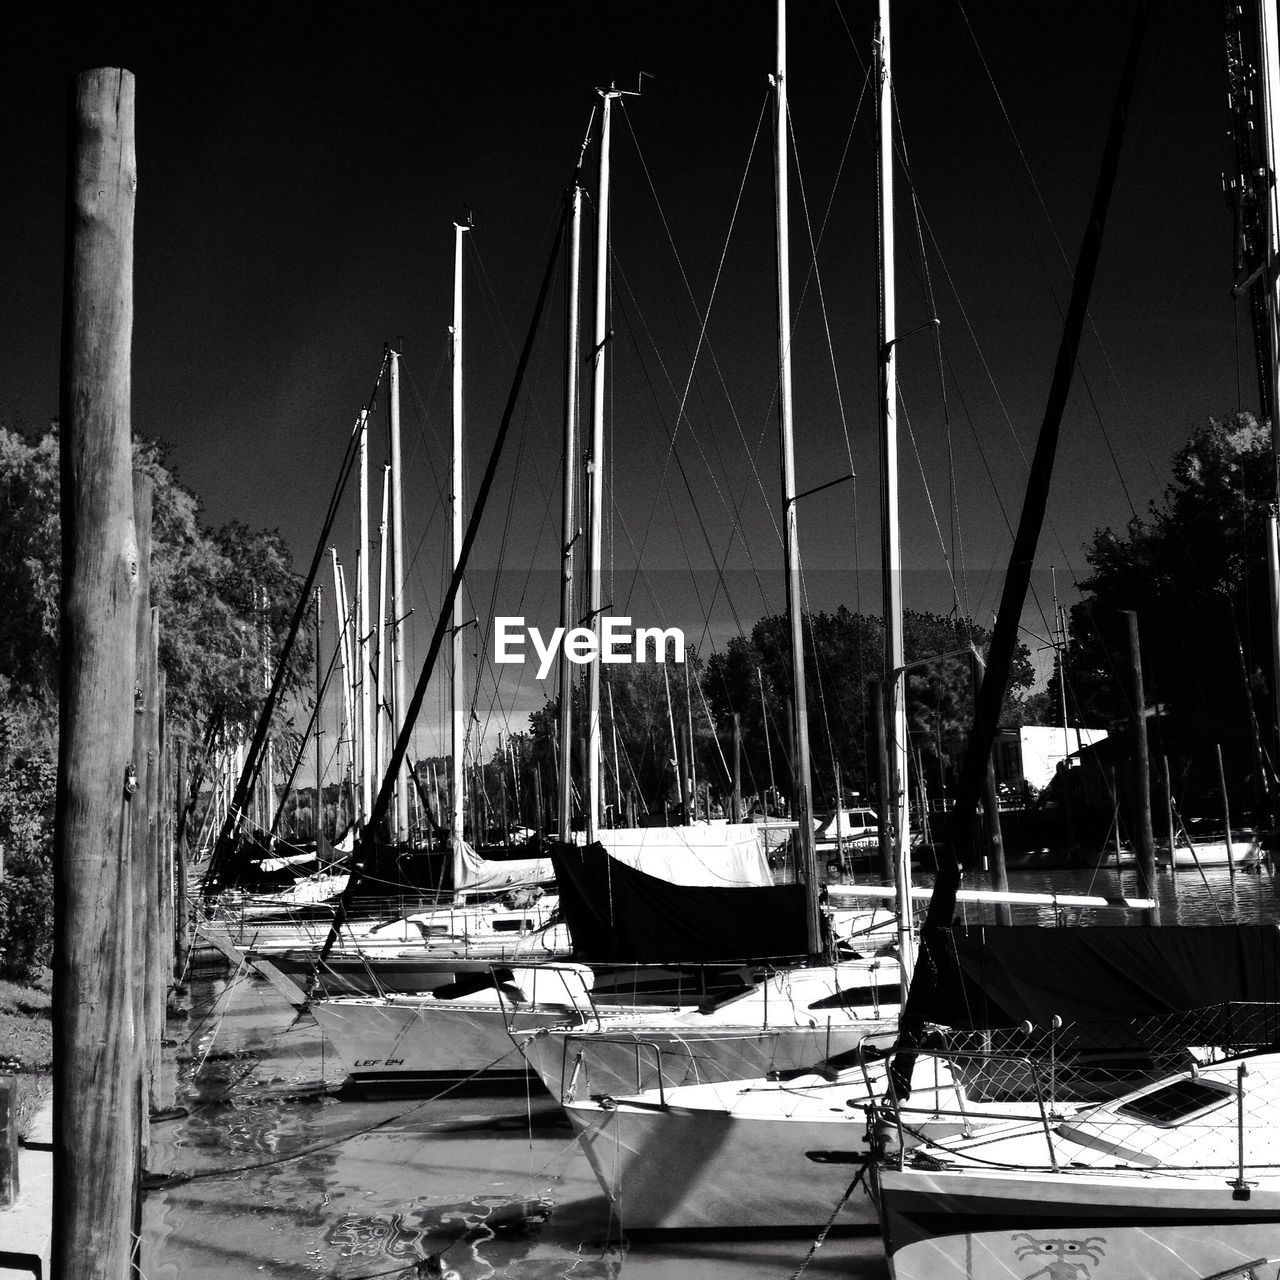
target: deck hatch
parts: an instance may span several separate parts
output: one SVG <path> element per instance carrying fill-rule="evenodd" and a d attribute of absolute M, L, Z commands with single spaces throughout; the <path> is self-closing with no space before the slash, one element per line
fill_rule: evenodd
<path fill-rule="evenodd" d="M 1212 1109 L 1236 1095 L 1236 1088 L 1225 1083 L 1201 1078 L 1188 1077 L 1161 1086 L 1115 1107 L 1116 1114 L 1163 1126 L 1175 1126 Z"/>

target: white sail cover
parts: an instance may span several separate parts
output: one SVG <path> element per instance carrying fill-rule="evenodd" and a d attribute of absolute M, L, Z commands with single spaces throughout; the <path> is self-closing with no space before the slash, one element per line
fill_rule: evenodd
<path fill-rule="evenodd" d="M 760 829 L 754 824 L 717 824 L 680 827 L 622 828 L 600 831 L 599 841 L 611 856 L 641 871 L 676 884 L 719 886 L 767 886 L 773 883 Z M 459 842 L 453 865 L 455 892 L 495 891 L 553 881 L 554 875 L 550 859 L 489 860 L 482 857 L 467 842 Z"/>

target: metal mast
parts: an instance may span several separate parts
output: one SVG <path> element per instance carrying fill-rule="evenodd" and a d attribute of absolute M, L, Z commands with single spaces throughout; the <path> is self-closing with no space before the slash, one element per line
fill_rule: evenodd
<path fill-rule="evenodd" d="M 791 368 L 791 322 L 788 203 L 789 197 L 787 84 L 786 79 L 786 0 L 777 1 L 775 96 L 775 183 L 776 197 L 780 447 L 783 488 L 787 610 L 789 622 L 795 714 L 795 782 L 798 873 L 809 889 L 807 922 L 809 953 L 815 957 L 824 953 L 818 905 L 818 879 L 812 815 L 806 688 L 804 665 L 802 601 L 799 562 Z"/>
<path fill-rule="evenodd" d="M 605 350 L 608 339 L 608 290 L 611 108 L 620 93 L 614 86 L 599 92 L 603 101 L 600 130 L 597 205 L 594 324 L 592 354 L 592 433 L 587 465 L 588 481 L 588 619 L 596 637 L 598 656 L 600 647 L 602 594 L 601 574 L 603 521 Z M 586 838 L 589 844 L 598 838 L 601 803 L 601 771 L 600 663 L 598 659 L 587 665 L 587 741 L 585 789 Z M 570 753 L 572 743 L 561 742 L 562 753 Z"/>
<path fill-rule="evenodd" d="M 389 353 L 390 458 L 391 510 L 391 593 L 389 634 L 392 669 L 390 742 L 396 742 L 400 732 L 405 703 L 404 646 L 404 622 L 407 615 L 404 598 L 405 590 L 403 491 L 399 378 L 400 353 L 394 350 Z M 407 839 L 409 834 L 408 807 L 408 789 L 402 769 L 396 774 L 393 811 L 392 840 L 397 843 Z"/>
<path fill-rule="evenodd" d="M 881 466 L 881 519 L 886 711 L 885 722 L 889 748 L 897 888 L 899 954 L 904 985 L 909 984 L 913 970 L 909 808 L 905 662 L 903 640 L 903 603 L 898 494 L 896 335 L 896 301 L 894 263 L 892 88 L 890 57 L 889 0 L 879 0 L 876 43 L 877 71 L 879 235 L 879 359 Z"/>
<path fill-rule="evenodd" d="M 565 636 L 575 624 L 573 613 L 574 546 L 577 538 L 575 523 L 575 486 L 577 471 L 577 426 L 579 383 L 579 338 L 582 188 L 575 175 L 569 210 L 569 269 L 567 292 L 563 451 L 561 587 L 559 622 Z M 571 766 L 572 754 L 572 668 L 563 643 L 559 655 L 559 727 L 558 838 L 567 842 L 572 839 Z"/>
<path fill-rule="evenodd" d="M 361 415 L 359 441 L 359 540 L 357 570 L 356 633 L 357 671 L 360 712 L 359 755 L 361 810 L 361 822 L 366 824 L 372 809 L 373 791 L 373 767 L 372 763 L 373 719 L 372 682 L 370 678 L 370 664 L 369 549 L 370 545 L 369 502 L 368 413 L 364 410 Z"/>
<path fill-rule="evenodd" d="M 450 497 L 452 565 L 455 571 L 460 561 L 463 538 L 463 355 L 462 269 L 463 237 L 469 227 L 455 222 L 455 253 L 453 291 L 452 356 L 452 448 Z M 455 857 L 460 848 L 464 830 L 463 779 L 463 704 L 464 700 L 463 639 L 462 635 L 464 604 L 461 591 L 457 591 L 453 601 L 453 630 L 451 646 L 451 755 L 452 791 L 450 833 Z"/>

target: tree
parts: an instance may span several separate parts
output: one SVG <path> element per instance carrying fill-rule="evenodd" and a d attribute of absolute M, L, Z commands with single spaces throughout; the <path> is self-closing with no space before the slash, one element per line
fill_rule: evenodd
<path fill-rule="evenodd" d="M 1122 533 L 1101 528 L 1084 550 L 1091 573 L 1080 585 L 1085 597 L 1072 608 L 1066 665 L 1069 714 L 1074 722 L 1101 725 L 1127 717 L 1127 626 L 1121 611 L 1137 611 L 1142 646 L 1147 697 L 1218 740 L 1246 734 L 1250 709 L 1265 723 L 1271 721 L 1267 696 L 1270 646 L 1265 543 L 1266 521 L 1273 494 L 1270 430 L 1248 412 L 1200 425 L 1173 459 L 1173 480 L 1143 518 L 1133 518 Z M 1048 692 L 1056 706 L 1060 688 L 1055 674 Z"/>
<path fill-rule="evenodd" d="M 707 701 L 700 693 L 700 682 L 706 683 L 702 663 L 694 649 L 688 648 L 684 664 L 676 663 L 670 649 L 664 662 L 610 665 L 605 672 L 606 689 L 602 694 L 602 753 L 605 775 L 603 786 L 608 804 L 613 805 L 619 777 L 624 801 L 635 787 L 644 811 L 661 813 L 664 805 L 675 807 L 679 801 L 679 784 L 671 736 L 686 736 L 693 723 L 693 772 L 705 803 L 707 781 L 713 780 L 713 792 L 724 794 L 726 769 Z M 541 763 L 544 779 L 557 779 L 559 699 L 557 695 L 530 716 L 530 759 Z M 582 738 L 586 704 L 583 686 L 575 684 L 572 691 L 574 733 Z M 569 758 L 573 783 L 581 796 L 583 783 L 579 753 L 576 747 Z M 614 759 L 613 744 L 616 729 L 619 759 Z"/>
<path fill-rule="evenodd" d="M 0 850 L 5 862 L 0 892 L 0 950 L 7 971 L 24 975 L 47 961 L 52 919 L 51 827 L 56 745 L 61 554 L 59 452 L 56 423 L 38 436 L 0 424 L 0 588 L 6 603 L 0 614 L 0 803 Z M 246 730 L 253 722 L 264 695 L 264 668 L 278 663 L 282 640 L 301 585 L 278 533 L 254 534 L 238 523 L 210 531 L 201 524 L 199 498 L 177 480 L 158 441 L 136 439 L 133 465 L 153 478 L 151 593 L 160 613 L 160 664 L 166 675 L 166 714 L 169 731 L 195 736 L 214 712 L 232 733 Z M 291 667 L 290 690 L 311 689 L 309 636 L 304 635 Z"/>
<path fill-rule="evenodd" d="M 263 696 L 264 645 L 270 645 L 273 666 L 301 585 L 279 533 L 253 533 L 237 522 L 213 531 L 201 525 L 199 497 L 180 483 L 168 465 L 164 446 L 155 440 L 136 439 L 133 465 L 153 479 L 152 600 L 160 609 L 160 661 L 167 680 L 167 715 L 171 726 L 197 730 L 219 703 L 228 726 L 251 726 Z M 8 605 L 0 616 L 0 665 L 8 684 L 0 691 L 8 708 L 22 714 L 32 733 L 40 726 L 51 743 L 56 717 L 60 574 L 61 565 L 59 455 L 56 423 L 36 438 L 0 424 L 0 586 Z M 309 687 L 310 640 L 305 634 L 292 666 L 291 688 L 296 692 Z"/>

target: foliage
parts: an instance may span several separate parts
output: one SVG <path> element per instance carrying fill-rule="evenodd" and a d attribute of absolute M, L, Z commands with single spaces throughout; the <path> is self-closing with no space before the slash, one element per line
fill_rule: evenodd
<path fill-rule="evenodd" d="M 274 665 L 301 586 L 282 538 L 275 532 L 253 533 L 237 522 L 212 531 L 202 526 L 199 498 L 177 480 L 158 441 L 136 439 L 133 466 L 153 479 L 151 587 L 160 618 L 160 662 L 166 676 L 166 712 L 170 725 L 197 732 L 217 704 L 230 725 L 250 726 L 262 701 L 266 644 Z M 58 434 L 56 425 L 37 437 L 0 424 L 0 589 L 8 604 L 0 619 L 0 667 L 10 683 L 0 691 L 8 708 L 25 708 L 30 720 L 53 726 L 56 715 L 61 550 Z M 291 668 L 293 690 L 309 687 L 309 641 L 305 632 Z"/>
<path fill-rule="evenodd" d="M 691 647 L 680 665 L 669 651 L 665 661 L 611 666 L 606 669 L 601 697 L 602 753 L 605 763 L 604 797 L 606 805 L 615 805 L 619 781 L 625 805 L 634 789 L 640 813 L 662 812 L 664 806 L 679 807 L 680 795 L 673 731 L 687 741 L 691 726 L 694 749 L 692 775 L 698 787 L 700 813 L 705 802 L 708 779 L 716 796 L 724 793 L 726 782 L 725 764 L 721 754 L 728 746 L 718 742 L 708 703 L 701 691 L 704 679 L 703 663 Z M 547 796 L 553 796 L 557 777 L 559 697 L 555 697 L 530 716 L 530 732 L 526 747 L 530 769 L 541 767 Z M 586 715 L 586 697 L 582 686 L 574 685 L 572 714 L 575 736 L 582 738 Z M 581 796 L 583 788 L 581 752 L 575 750 L 570 762 L 573 785 Z"/>
<path fill-rule="evenodd" d="M 0 878 L 0 975 L 25 981 L 50 962 L 53 936 L 53 893 L 52 848 L 56 769 L 51 755 L 26 756 L 11 750 L 11 719 L 0 712 L 0 856 L 4 862 Z"/>
<path fill-rule="evenodd" d="M 881 677 L 884 665 L 884 629 L 881 617 L 854 613 L 841 605 L 834 613 L 805 614 L 806 686 L 815 805 L 834 807 L 837 764 L 844 799 L 854 792 L 870 797 L 876 770 L 872 682 Z M 917 665 L 907 672 L 907 716 L 910 747 L 928 771 L 931 789 L 950 782 L 952 762 L 963 749 L 973 714 L 970 645 L 984 653 L 991 637 L 972 621 L 907 610 L 903 619 L 904 662 Z M 758 788 L 771 779 L 786 787 L 789 766 L 787 706 L 791 688 L 789 644 L 785 618 L 777 615 L 757 621 L 749 639 L 737 638 L 708 662 L 707 693 L 718 721 L 730 725 L 735 710 L 741 719 L 745 766 Z M 1028 652 L 1021 644 L 1015 655 L 1002 723 L 1017 721 L 1020 695 L 1031 686 L 1034 676 Z"/>
<path fill-rule="evenodd" d="M 785 617 L 776 615 L 759 619 L 748 638 L 736 637 L 705 662 L 690 653 L 687 670 L 675 664 L 639 664 L 611 669 L 611 679 L 624 793 L 633 781 L 650 810 L 678 801 L 671 726 L 687 731 L 691 698 L 696 778 L 719 800 L 730 791 L 734 715 L 740 723 L 743 756 L 742 783 L 745 798 L 790 790 L 790 646 Z M 884 637 L 881 619 L 840 609 L 805 616 L 806 682 L 813 782 L 817 808 L 834 806 L 836 764 L 846 802 L 854 792 L 870 796 L 875 764 L 870 684 L 882 670 Z M 963 745 L 973 710 L 968 654 L 953 655 L 972 643 L 984 650 L 990 636 L 972 623 L 914 611 L 904 617 L 904 647 L 908 663 L 949 653 L 908 673 L 908 727 L 912 745 L 936 781 Z M 553 778 L 558 700 L 552 699 L 530 717 L 532 752 Z M 1026 715 L 1016 697 L 1033 683 L 1029 653 L 1019 646 L 1006 710 L 1010 723 Z M 606 759 L 611 761 L 611 726 L 606 694 L 603 707 Z M 574 689 L 574 724 L 582 725 L 581 693 Z M 572 773 L 579 784 L 579 765 L 575 756 Z M 611 772 L 605 794 L 613 796 Z"/>
<path fill-rule="evenodd" d="M 1067 664 L 1068 705 L 1074 722 L 1102 726 L 1128 715 L 1127 609 L 1137 613 L 1148 702 L 1158 702 L 1219 740 L 1247 733 L 1249 705 L 1266 722 L 1266 669 L 1270 669 L 1265 541 L 1266 520 L 1273 493 L 1270 431 L 1247 412 L 1200 425 L 1173 459 L 1173 479 L 1160 500 L 1151 502 L 1146 519 L 1134 518 L 1123 532 L 1099 529 L 1085 551 L 1091 574 L 1080 584 L 1085 597 L 1072 609 Z M 1060 689 L 1055 675 L 1047 692 L 1056 704 Z"/>

